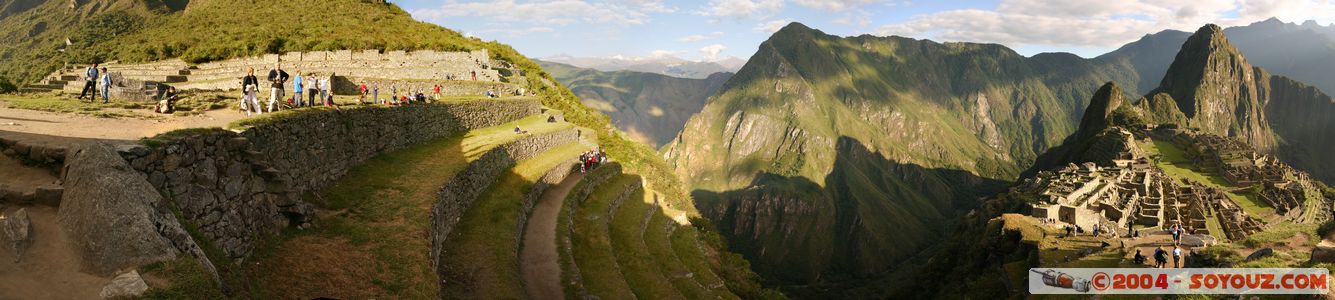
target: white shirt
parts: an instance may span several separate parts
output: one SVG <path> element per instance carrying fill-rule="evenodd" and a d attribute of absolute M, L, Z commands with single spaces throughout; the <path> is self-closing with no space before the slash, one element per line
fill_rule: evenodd
<path fill-rule="evenodd" d="M 1181 249 L 1179 248 L 1175 248 L 1173 251 L 1173 256 L 1178 257 L 1182 256 L 1181 255 Z"/>
<path fill-rule="evenodd" d="M 323 90 L 328 90 L 329 88 L 329 83 L 328 79 L 320 79 L 318 84 L 320 89 Z"/>

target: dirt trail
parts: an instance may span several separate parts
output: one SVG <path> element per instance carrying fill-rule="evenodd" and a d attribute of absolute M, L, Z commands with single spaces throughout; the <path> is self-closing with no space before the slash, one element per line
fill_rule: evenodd
<path fill-rule="evenodd" d="M 73 249 L 68 245 L 56 219 L 56 208 L 43 206 L 26 206 L 33 231 L 32 235 L 34 242 L 24 255 L 21 261 L 16 263 L 13 254 L 7 246 L 0 253 L 0 299 L 98 299 L 102 287 L 111 280 L 79 272 L 79 260 Z M 6 211 L 11 214 L 19 208 L 10 206 Z"/>
<path fill-rule="evenodd" d="M 536 299 L 561 299 L 564 295 L 560 281 L 561 272 L 556 249 L 557 244 L 555 239 L 557 220 L 566 196 L 585 174 L 575 173 L 568 176 L 558 185 L 547 190 L 538 201 L 525 229 L 523 245 L 521 256 L 521 270 L 524 278 L 525 288 L 530 297 Z"/>
<path fill-rule="evenodd" d="M 158 116 L 163 116 L 162 120 L 152 120 L 128 118 L 105 118 L 76 114 L 48 112 L 0 107 L 0 131 L 9 131 L 66 137 L 115 140 L 135 140 L 178 129 L 202 127 L 222 127 L 231 122 L 246 117 L 241 112 L 228 110 L 215 110 L 192 116 L 169 116 L 152 114 Z M 136 110 L 149 114 L 148 110 Z"/>

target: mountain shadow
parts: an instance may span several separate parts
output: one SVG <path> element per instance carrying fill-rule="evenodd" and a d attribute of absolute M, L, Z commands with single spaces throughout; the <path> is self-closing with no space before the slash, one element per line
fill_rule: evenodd
<path fill-rule="evenodd" d="M 754 270 L 772 283 L 778 285 L 829 283 L 873 277 L 893 271 L 897 264 L 935 244 L 940 236 L 948 231 L 945 225 L 962 212 L 977 205 L 979 196 L 997 193 L 1007 182 L 979 177 L 966 171 L 925 167 L 888 160 L 879 152 L 850 137 L 840 137 L 837 142 L 834 172 L 827 175 L 822 185 L 803 177 L 788 177 L 766 173 L 758 176 L 748 188 L 723 192 L 696 190 L 693 194 L 699 211 L 715 223 L 733 251 L 741 254 L 751 262 Z"/>

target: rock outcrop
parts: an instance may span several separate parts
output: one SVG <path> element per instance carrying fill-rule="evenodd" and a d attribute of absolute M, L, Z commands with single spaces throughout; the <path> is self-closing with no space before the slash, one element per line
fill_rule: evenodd
<path fill-rule="evenodd" d="M 1171 97 L 1186 118 L 1187 123 L 1179 125 L 1199 128 L 1207 132 L 1241 139 L 1259 150 L 1268 151 L 1276 147 L 1276 140 L 1264 112 L 1264 104 L 1270 99 L 1268 73 L 1248 63 L 1241 53 L 1231 45 L 1220 27 L 1210 24 L 1201 28 L 1185 42 L 1156 90 L 1150 92 L 1146 98 L 1155 98 L 1159 94 L 1165 94 Z"/>
<path fill-rule="evenodd" d="M 174 259 L 180 253 L 169 238 L 158 232 L 160 227 L 180 226 L 170 214 L 159 214 L 154 207 L 165 205 L 165 201 L 140 173 L 130 167 L 111 146 L 100 143 L 91 143 L 76 147 L 67 159 L 64 182 L 66 188 L 57 217 L 62 230 L 69 239 L 79 256 L 82 270 L 92 274 L 109 275 L 117 271 L 146 264 Z"/>
<path fill-rule="evenodd" d="M 4 245 L 8 250 L 12 251 L 16 262 L 22 260 L 22 256 L 33 243 L 32 228 L 30 219 L 25 208 L 20 208 L 15 213 L 0 220 L 0 233 L 4 234 Z"/>
<path fill-rule="evenodd" d="M 111 299 L 131 297 L 136 297 L 141 295 L 149 289 L 147 284 L 136 270 L 130 270 L 114 277 L 110 283 L 103 287 L 99 295 L 102 299 Z"/>

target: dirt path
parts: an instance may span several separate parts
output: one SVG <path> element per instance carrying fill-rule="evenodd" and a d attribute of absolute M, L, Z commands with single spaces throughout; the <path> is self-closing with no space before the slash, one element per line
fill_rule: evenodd
<path fill-rule="evenodd" d="M 558 185 L 547 190 L 538 201 L 525 229 L 523 245 L 521 256 L 521 269 L 525 284 L 525 288 L 529 296 L 535 299 L 561 299 L 564 295 L 560 281 L 561 273 L 555 241 L 557 219 L 567 195 L 583 176 L 583 173 L 575 173 L 568 176 Z"/>
<path fill-rule="evenodd" d="M 58 113 L 0 107 L 0 131 L 8 131 L 66 137 L 117 140 L 135 140 L 178 129 L 201 127 L 222 127 L 233 121 L 245 118 L 244 113 L 228 110 L 215 110 L 192 116 L 165 116 L 160 120 L 152 120 L 129 118 L 105 118 L 67 113 Z M 146 114 L 152 114 L 145 110 L 141 110 Z"/>
<path fill-rule="evenodd" d="M 20 261 L 16 263 L 8 245 L 0 253 L 0 299 L 98 299 L 101 288 L 111 280 L 80 272 L 78 257 L 66 242 L 56 220 L 56 208 L 43 206 L 26 206 L 31 221 L 33 242 Z M 5 210 L 11 214 L 19 208 L 11 206 Z"/>

